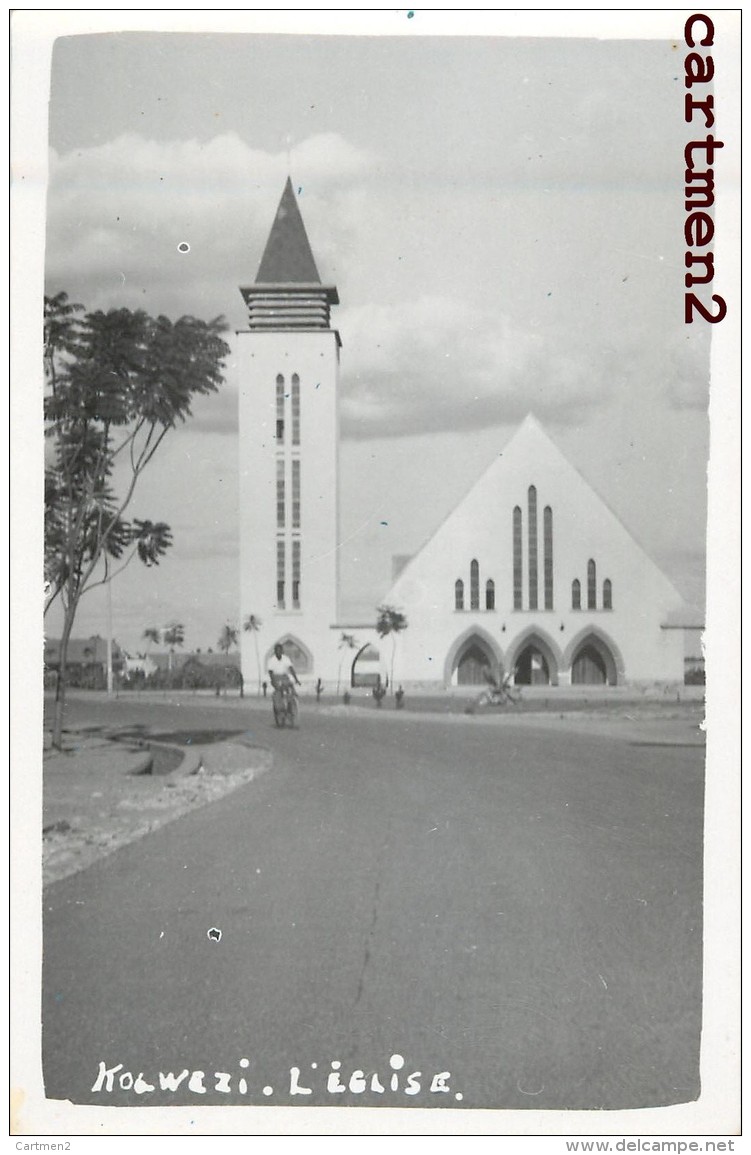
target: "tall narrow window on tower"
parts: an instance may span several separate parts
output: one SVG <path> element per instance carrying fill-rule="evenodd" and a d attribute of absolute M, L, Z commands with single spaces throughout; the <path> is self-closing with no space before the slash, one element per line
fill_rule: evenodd
<path fill-rule="evenodd" d="M 538 553 L 537 530 L 537 494 L 535 486 L 530 486 L 528 492 L 528 548 L 529 570 L 529 610 L 537 610 L 538 606 Z"/>
<path fill-rule="evenodd" d="M 513 513 L 513 601 L 515 610 L 522 610 L 522 512 L 520 506 L 515 506 Z"/>
<path fill-rule="evenodd" d="M 545 610 L 553 610 L 553 525 L 552 510 L 550 506 L 546 506 L 544 511 L 544 588 Z"/>
<path fill-rule="evenodd" d="M 279 457 L 276 462 L 276 492 L 277 528 L 284 528 L 286 519 L 285 514 L 286 499 L 285 486 L 285 463 L 283 458 Z"/>
<path fill-rule="evenodd" d="M 300 460 L 295 457 L 292 461 L 292 527 L 296 529 L 300 529 Z"/>
<path fill-rule="evenodd" d="M 284 443 L 284 412 L 285 404 L 284 379 L 281 374 L 276 377 L 276 438 L 279 443 Z"/>
<path fill-rule="evenodd" d="M 293 539 L 292 544 L 292 606 L 295 610 L 300 608 L 301 565 L 301 542 L 297 539 Z"/>
<path fill-rule="evenodd" d="M 297 447 L 300 443 L 300 380 L 298 374 L 293 374 L 291 383 L 292 387 L 291 400 L 292 432 L 292 445 Z"/>
<path fill-rule="evenodd" d="M 285 567 L 285 544 L 284 540 L 277 540 L 277 581 L 276 585 L 277 595 L 277 609 L 285 609 L 285 582 L 286 578 Z"/>

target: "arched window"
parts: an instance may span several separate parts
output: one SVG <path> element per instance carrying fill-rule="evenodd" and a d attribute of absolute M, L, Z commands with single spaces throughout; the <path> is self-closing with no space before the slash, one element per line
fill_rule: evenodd
<path fill-rule="evenodd" d="M 514 610 L 522 610 L 522 512 L 520 507 L 516 506 L 513 511 L 513 586 Z"/>
<path fill-rule="evenodd" d="M 473 611 L 479 609 L 479 565 L 476 559 L 472 559 L 470 567 L 470 607 Z"/>
<path fill-rule="evenodd" d="M 464 582 L 459 578 L 455 583 L 455 610 L 460 611 L 464 611 Z"/>
<path fill-rule="evenodd" d="M 494 582 L 491 578 L 486 582 L 485 597 L 485 606 L 486 610 L 495 610 L 495 587 Z"/>
<path fill-rule="evenodd" d="M 544 588 L 545 610 L 553 610 L 553 529 L 552 510 L 550 506 L 546 506 L 544 510 Z"/>
<path fill-rule="evenodd" d="M 535 486 L 530 486 L 528 492 L 528 549 L 529 571 L 529 610 L 536 610 L 538 606 L 538 553 L 537 530 L 537 492 Z"/>
<path fill-rule="evenodd" d="M 572 610 L 581 610 L 581 584 L 578 579 L 574 579 L 572 583 Z"/>
<path fill-rule="evenodd" d="M 596 595 L 596 564 L 594 560 L 590 559 L 587 566 L 587 607 L 590 611 L 596 609 L 597 602 Z"/>
<path fill-rule="evenodd" d="M 276 377 L 276 438 L 278 442 L 283 443 L 284 439 L 284 404 L 285 400 L 284 389 L 284 378 L 281 374 Z"/>
<path fill-rule="evenodd" d="M 612 610 L 612 584 L 610 579 L 605 579 L 603 583 L 603 601 L 602 605 L 604 610 Z"/>

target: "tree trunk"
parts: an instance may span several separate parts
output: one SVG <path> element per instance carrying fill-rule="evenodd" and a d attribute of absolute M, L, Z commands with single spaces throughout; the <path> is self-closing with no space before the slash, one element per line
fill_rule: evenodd
<path fill-rule="evenodd" d="M 55 703 L 52 738 L 52 747 L 58 750 L 62 750 L 62 735 L 65 705 L 66 687 L 67 654 L 70 637 L 75 616 L 75 607 L 69 607 L 65 615 L 60 646 L 60 653 Z"/>

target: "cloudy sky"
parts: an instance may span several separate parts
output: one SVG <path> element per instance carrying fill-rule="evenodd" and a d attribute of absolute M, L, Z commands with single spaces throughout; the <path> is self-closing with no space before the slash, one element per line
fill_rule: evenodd
<path fill-rule="evenodd" d="M 529 410 L 693 605 L 703 600 L 708 434 L 709 326 L 683 323 L 683 86 L 680 14 L 676 14 L 676 40 L 420 36 L 417 13 L 405 36 L 123 33 L 59 36 L 53 49 L 49 114 L 46 287 L 94 309 L 126 306 L 169 315 L 225 316 L 232 331 L 246 326 L 239 286 L 253 281 L 287 174 L 291 173 L 322 281 L 337 284 L 342 304 L 334 314 L 342 339 L 342 455 L 343 618 L 367 622 L 390 582 L 392 555 L 413 553 L 495 457 Z M 193 421 L 173 433 L 138 490 L 131 514 L 171 523 L 176 544 L 157 570 L 132 567 L 113 586 L 115 637 L 134 652 L 146 626 L 183 621 L 188 647 L 214 647 L 224 621 L 238 622 L 238 483 L 237 384 L 231 356 L 224 390 L 196 405 Z M 75 634 L 105 633 L 104 599 L 93 593 L 81 610 Z"/>

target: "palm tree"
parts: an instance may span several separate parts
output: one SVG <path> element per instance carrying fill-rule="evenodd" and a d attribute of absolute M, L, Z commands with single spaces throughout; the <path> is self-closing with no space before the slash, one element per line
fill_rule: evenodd
<path fill-rule="evenodd" d="M 228 655 L 231 648 L 237 645 L 238 641 L 238 632 L 237 628 L 227 623 L 222 629 L 220 636 L 217 643 L 220 651 Z"/>
<path fill-rule="evenodd" d="M 184 643 L 184 626 L 179 623 L 171 623 L 162 630 L 164 643 L 169 646 L 168 670 L 172 672 L 172 664 L 175 647 L 179 646 L 182 647 Z"/>
<path fill-rule="evenodd" d="M 358 648 L 358 643 L 354 635 L 343 632 L 340 637 L 338 648 L 342 652 L 339 662 L 337 685 L 337 698 L 340 690 L 341 672 L 346 649 L 352 650 Z"/>
<path fill-rule="evenodd" d="M 407 628 L 408 623 L 405 615 L 394 607 L 383 605 L 377 608 L 377 615 L 376 630 L 380 638 L 391 636 L 392 651 L 391 660 L 391 689 L 393 694 L 394 678 L 394 665 L 396 642 L 397 635 Z"/>
<path fill-rule="evenodd" d="M 218 640 L 218 647 L 221 653 L 228 655 L 231 648 L 237 645 L 238 641 L 238 629 L 228 623 L 223 627 Z M 228 674 L 228 670 L 225 670 L 225 691 L 226 689 L 226 681 Z"/>
<path fill-rule="evenodd" d="M 258 646 L 258 636 L 262 623 L 261 618 L 251 613 L 245 620 L 243 624 L 243 630 L 252 633 L 254 643 L 256 659 L 258 680 L 258 694 L 260 697 L 261 691 L 261 684 L 262 680 L 260 658 Z"/>

